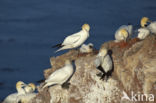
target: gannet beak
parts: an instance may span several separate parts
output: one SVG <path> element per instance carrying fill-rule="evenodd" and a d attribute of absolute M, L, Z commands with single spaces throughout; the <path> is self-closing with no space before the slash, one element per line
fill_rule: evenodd
<path fill-rule="evenodd" d="M 21 88 L 24 88 L 26 85 L 27 84 L 21 84 Z"/>

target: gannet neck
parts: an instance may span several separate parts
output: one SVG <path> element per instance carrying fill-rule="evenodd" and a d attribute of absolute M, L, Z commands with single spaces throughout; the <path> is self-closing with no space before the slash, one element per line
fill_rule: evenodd
<path fill-rule="evenodd" d="M 147 24 L 147 22 L 151 22 L 150 21 L 148 17 L 142 17 L 142 18 L 140 22 L 141 27 L 145 27 Z"/>
<path fill-rule="evenodd" d="M 82 25 L 82 30 L 84 30 L 88 32 L 89 32 L 90 28 L 89 24 L 86 24 Z"/>

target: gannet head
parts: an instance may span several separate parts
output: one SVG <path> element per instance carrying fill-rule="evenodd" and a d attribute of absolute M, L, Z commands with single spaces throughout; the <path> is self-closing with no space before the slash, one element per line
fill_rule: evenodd
<path fill-rule="evenodd" d="M 100 56 L 106 56 L 108 51 L 106 48 L 102 48 L 99 53 L 100 53 Z"/>
<path fill-rule="evenodd" d="M 27 85 L 31 87 L 34 92 L 36 88 L 36 87 L 34 83 L 30 83 Z"/>
<path fill-rule="evenodd" d="M 25 83 L 21 81 L 18 81 L 16 84 L 16 88 L 19 94 L 20 93 L 24 93 L 23 88 L 21 88 L 25 86 Z"/>
<path fill-rule="evenodd" d="M 89 24 L 83 24 L 82 26 L 82 30 L 84 30 L 89 31 L 90 29 L 90 28 Z"/>
<path fill-rule="evenodd" d="M 65 63 L 66 64 L 71 64 L 71 61 L 70 60 L 66 60 Z"/>
<path fill-rule="evenodd" d="M 119 32 L 123 35 L 125 42 L 128 36 L 128 33 L 126 29 L 121 29 Z"/>
<path fill-rule="evenodd" d="M 18 81 L 16 84 L 16 88 L 21 88 L 26 85 L 25 84 L 25 83 L 21 81 Z"/>
<path fill-rule="evenodd" d="M 142 18 L 140 22 L 141 27 L 146 27 L 148 22 L 151 22 L 148 17 L 142 17 Z"/>

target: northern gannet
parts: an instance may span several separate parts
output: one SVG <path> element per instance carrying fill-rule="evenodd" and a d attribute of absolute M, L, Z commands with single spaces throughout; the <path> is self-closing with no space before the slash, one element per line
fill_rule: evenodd
<path fill-rule="evenodd" d="M 151 33 L 152 33 L 156 34 L 156 21 L 152 21 L 148 19 L 150 18 L 146 17 L 143 17 L 140 22 L 142 28 L 146 28 L 145 27 L 149 29 Z"/>
<path fill-rule="evenodd" d="M 115 38 L 116 40 L 114 41 L 119 42 L 123 40 L 126 41 L 128 37 L 128 35 L 129 35 L 127 30 L 125 29 L 122 29 L 118 30 L 115 34 Z"/>
<path fill-rule="evenodd" d="M 4 101 L 1 103 L 16 103 L 17 97 L 21 95 L 25 94 L 25 92 L 23 88 L 25 85 L 25 83 L 21 81 L 18 81 L 16 84 L 17 93 L 10 94 L 10 95 L 6 97 Z"/>
<path fill-rule="evenodd" d="M 80 53 L 89 53 L 93 51 L 93 44 L 91 43 L 87 44 L 89 45 L 83 44 L 80 48 Z"/>
<path fill-rule="evenodd" d="M 119 34 L 118 33 L 121 29 L 125 29 L 128 33 L 128 37 L 130 37 L 133 33 L 133 25 L 127 24 L 129 25 L 123 25 L 118 28 L 115 34 Z"/>
<path fill-rule="evenodd" d="M 101 79 L 105 79 L 107 82 L 107 80 L 110 75 L 110 71 L 112 70 L 113 66 L 112 60 L 109 54 L 107 52 L 109 51 L 105 48 L 103 48 L 99 51 L 98 55 L 97 55 L 95 60 L 94 63 L 97 69 L 101 71 L 103 74 L 101 77 Z"/>
<path fill-rule="evenodd" d="M 82 25 L 82 30 L 76 33 L 66 37 L 63 42 L 64 43 L 58 44 L 52 47 L 58 47 L 61 48 L 56 51 L 56 52 L 66 49 L 70 49 L 79 47 L 81 45 L 86 41 L 89 36 L 89 32 L 90 28 L 89 24 L 86 24 Z"/>
<path fill-rule="evenodd" d="M 46 87 L 56 85 L 61 85 L 67 81 L 72 75 L 74 73 L 74 69 L 71 61 L 67 60 L 65 62 L 65 66 L 57 70 L 51 74 L 48 78 L 48 79 L 45 80 L 45 86 L 44 84 L 43 89 Z"/>
<path fill-rule="evenodd" d="M 35 91 L 36 87 L 34 83 L 28 83 L 30 84 L 26 85 L 24 89 L 26 93 L 33 93 Z"/>

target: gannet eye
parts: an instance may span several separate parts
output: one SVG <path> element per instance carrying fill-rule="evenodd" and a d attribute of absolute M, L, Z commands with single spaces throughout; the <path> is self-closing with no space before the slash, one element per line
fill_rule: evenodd
<path fill-rule="evenodd" d="M 149 25 L 146 24 L 143 26 L 147 27 Z"/>
<path fill-rule="evenodd" d="M 93 46 L 91 45 L 89 45 L 89 48 L 93 48 Z"/>

